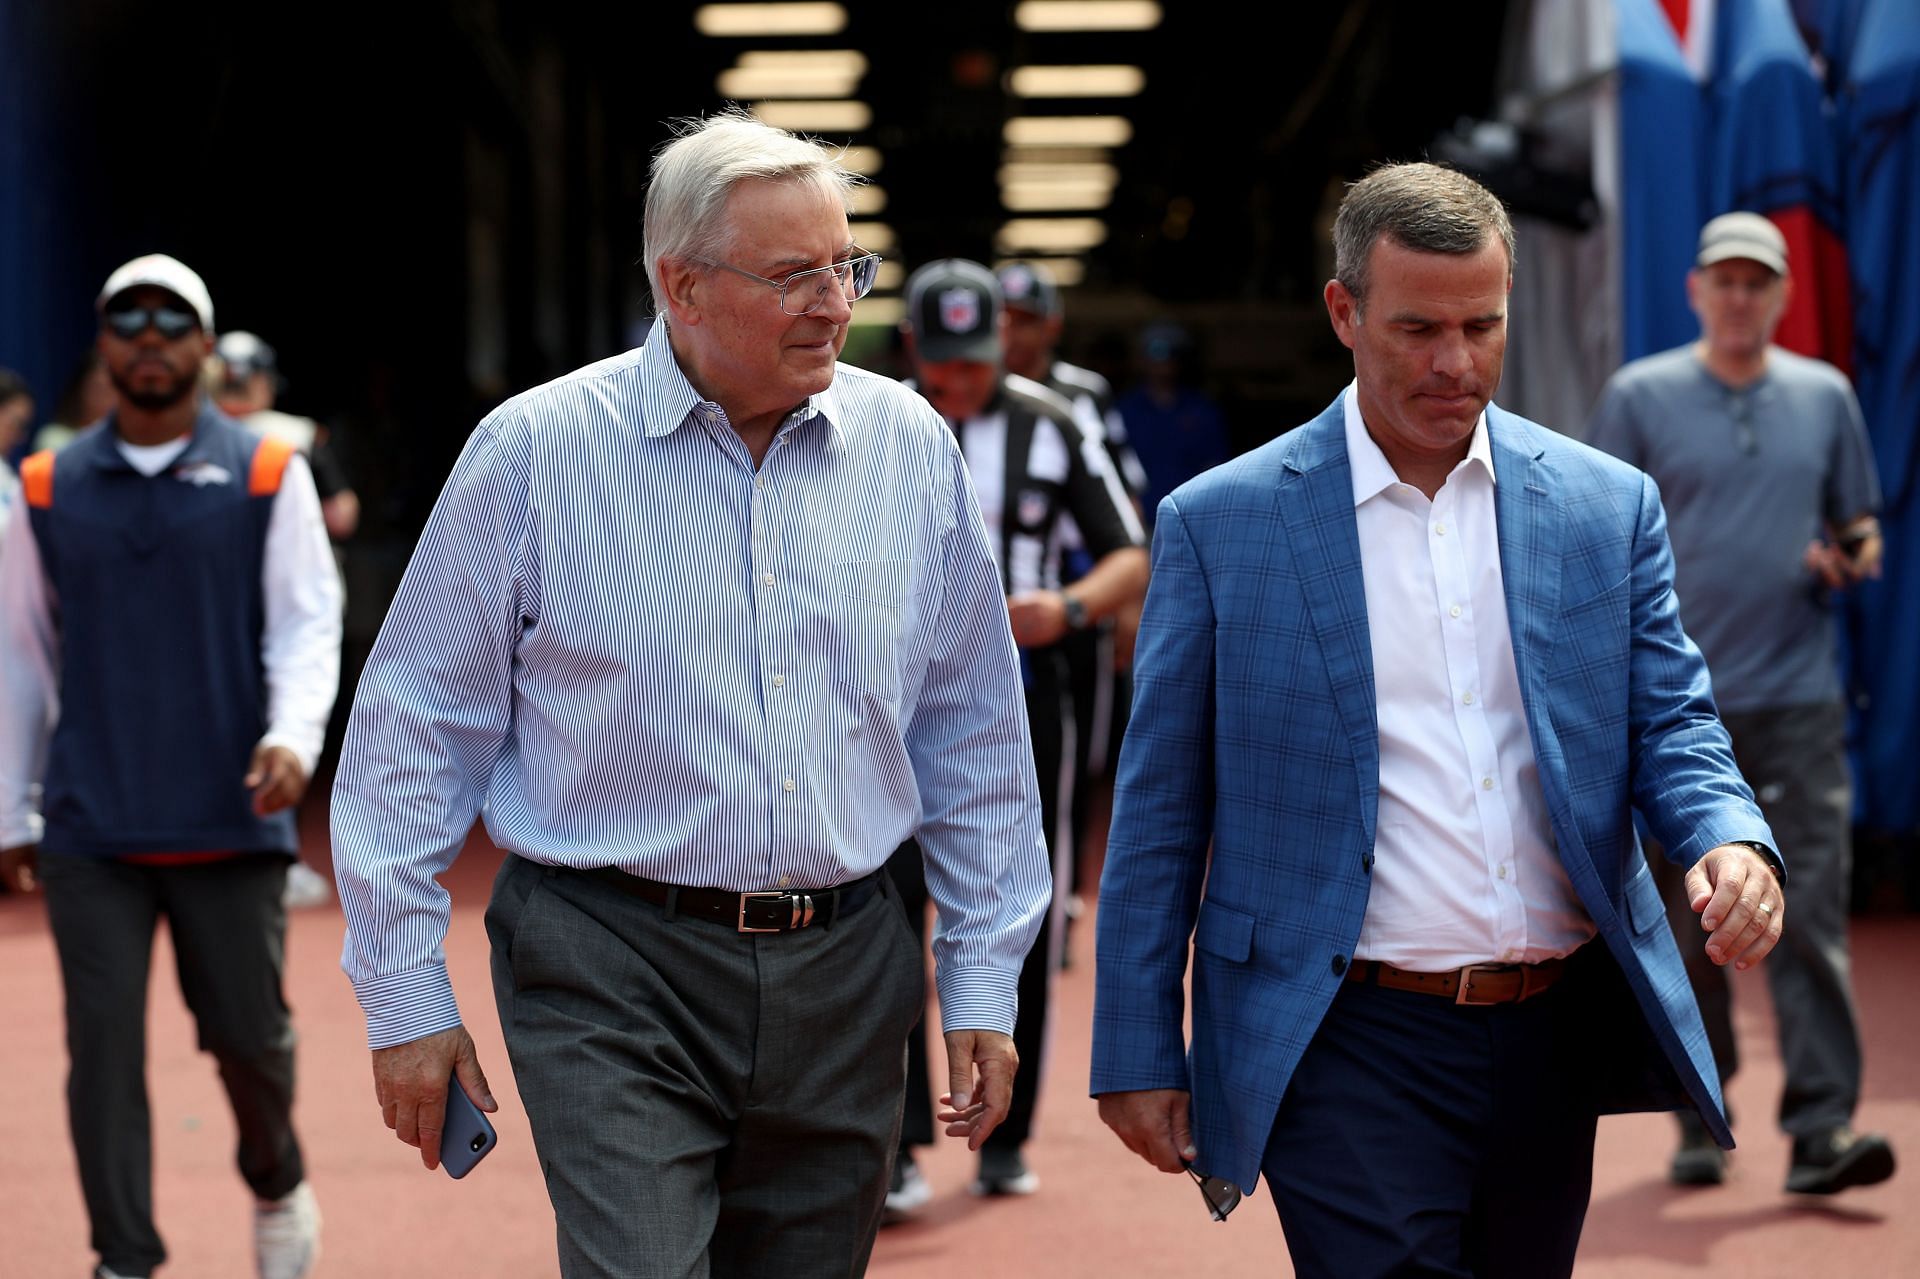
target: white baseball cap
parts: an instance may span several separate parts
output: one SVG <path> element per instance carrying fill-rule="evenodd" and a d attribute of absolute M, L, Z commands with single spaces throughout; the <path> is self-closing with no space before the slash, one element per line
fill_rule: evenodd
<path fill-rule="evenodd" d="M 1787 274 L 1787 246 L 1783 234 L 1769 219 L 1751 212 L 1738 211 L 1721 215 L 1708 222 L 1701 232 L 1696 260 L 1697 268 L 1730 259 L 1744 259 L 1756 262 L 1778 275 Z"/>
<path fill-rule="evenodd" d="M 173 257 L 162 254 L 150 254 L 131 260 L 114 271 L 97 297 L 96 308 L 104 313 L 112 298 L 131 289 L 146 286 L 157 287 L 173 293 L 189 305 L 197 315 L 203 331 L 211 334 L 214 330 L 214 311 L 208 290 L 198 274 Z"/>

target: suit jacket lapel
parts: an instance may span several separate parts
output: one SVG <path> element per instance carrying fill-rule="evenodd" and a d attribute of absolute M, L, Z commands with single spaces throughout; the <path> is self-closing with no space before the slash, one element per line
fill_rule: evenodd
<path fill-rule="evenodd" d="M 1375 837 L 1379 772 L 1376 697 L 1350 465 L 1345 452 L 1343 396 L 1318 418 L 1299 429 L 1297 443 L 1283 461 L 1284 472 L 1276 497 L 1304 598 L 1328 667 L 1330 687 L 1360 775 L 1365 833 L 1370 847 Z"/>
<path fill-rule="evenodd" d="M 1515 662 L 1537 766 L 1563 864 L 1578 885 L 1591 864 L 1573 823 L 1568 765 L 1552 720 L 1549 672 L 1558 629 L 1566 513 L 1560 475 L 1543 457 L 1544 450 L 1524 421 L 1490 404 L 1487 413 L 1496 473 L 1496 519 L 1504 590 Z"/>

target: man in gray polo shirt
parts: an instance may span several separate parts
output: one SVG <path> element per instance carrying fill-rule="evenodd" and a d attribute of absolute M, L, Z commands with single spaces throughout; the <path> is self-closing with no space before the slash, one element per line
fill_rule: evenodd
<path fill-rule="evenodd" d="M 1770 345 L 1790 291 L 1784 237 L 1764 216 L 1736 211 L 1705 226 L 1687 291 L 1702 328 L 1698 342 L 1629 363 L 1609 380 L 1590 431 L 1591 443 L 1648 472 L 1660 486 L 1669 522 L 1682 620 L 1708 661 L 1714 693 L 1741 769 L 1752 785 L 1793 875 L 1794 914 L 1767 965 L 1786 1072 L 1779 1121 L 1794 1140 L 1787 1190 L 1822 1195 L 1887 1179 L 1895 1166 L 1886 1138 L 1850 1129 L 1860 1087 L 1861 1051 L 1849 981 L 1847 905 L 1850 877 L 1850 798 L 1831 600 L 1834 593 L 1878 572 L 1883 547 L 1876 518 L 1879 492 L 1858 403 L 1844 375 L 1831 366 Z M 1699 947 L 1683 947 L 1724 1083 L 1737 1067 L 1725 971 L 1692 960 Z M 1681 1115 L 1682 1139 L 1670 1171 L 1677 1184 L 1718 1184 L 1725 1157 L 1696 1119 Z M 1655 858 L 1676 929 L 1699 927 L 1665 858 Z"/>

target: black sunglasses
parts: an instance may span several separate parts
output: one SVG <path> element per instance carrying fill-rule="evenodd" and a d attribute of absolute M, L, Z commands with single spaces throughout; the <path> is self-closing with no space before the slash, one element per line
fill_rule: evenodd
<path fill-rule="evenodd" d="M 108 311 L 105 316 L 106 325 L 117 336 L 128 341 L 137 338 L 151 325 L 167 340 L 179 340 L 201 327 L 198 317 L 190 311 L 163 305 L 151 307 L 123 307 Z"/>
<path fill-rule="evenodd" d="M 1229 1213 L 1240 1203 L 1242 1196 L 1240 1188 L 1234 1183 L 1225 1179 L 1202 1174 L 1190 1164 L 1185 1164 L 1185 1170 L 1198 1186 L 1213 1220 L 1224 1223 Z"/>

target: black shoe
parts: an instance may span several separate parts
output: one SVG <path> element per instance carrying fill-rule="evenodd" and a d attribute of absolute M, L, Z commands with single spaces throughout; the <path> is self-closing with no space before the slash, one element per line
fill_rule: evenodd
<path fill-rule="evenodd" d="M 1876 1184 L 1890 1178 L 1896 1167 L 1894 1154 L 1886 1138 L 1878 1134 L 1858 1134 L 1843 1126 L 1825 1132 L 1795 1139 L 1786 1188 L 1790 1192 L 1821 1195 L 1833 1194 L 1849 1188 Z"/>
<path fill-rule="evenodd" d="M 981 1151 L 976 1179 L 969 1186 L 970 1192 L 977 1196 L 1017 1195 L 1031 1195 L 1039 1189 L 1039 1179 L 1025 1164 L 1020 1150 L 988 1147 Z"/>
<path fill-rule="evenodd" d="M 1669 1179 L 1672 1184 L 1684 1186 L 1709 1186 L 1722 1184 L 1725 1178 L 1726 1156 L 1697 1114 L 1691 1111 L 1676 1112 L 1681 1142 L 1670 1161 Z"/>

